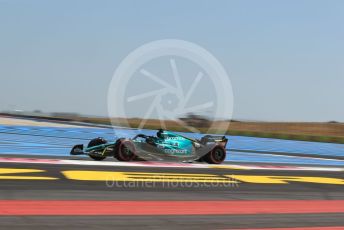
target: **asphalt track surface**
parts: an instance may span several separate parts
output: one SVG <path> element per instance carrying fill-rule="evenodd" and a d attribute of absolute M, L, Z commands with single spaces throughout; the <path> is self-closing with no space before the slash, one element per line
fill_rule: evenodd
<path fill-rule="evenodd" d="M 281 168 L 240 169 L 231 165 L 224 168 L 165 167 L 157 166 L 142 167 L 65 164 L 0 162 L 0 229 L 148 229 L 273 229 L 277 228 L 321 230 L 334 229 L 344 229 L 344 171 L 330 170 L 289 170 Z M 23 156 L 10 156 L 15 158 Z M 33 156 L 37 158 L 45 157 Z"/>

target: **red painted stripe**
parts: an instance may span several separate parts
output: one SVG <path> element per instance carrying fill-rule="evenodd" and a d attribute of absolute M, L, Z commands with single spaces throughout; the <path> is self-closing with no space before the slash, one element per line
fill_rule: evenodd
<path fill-rule="evenodd" d="M 255 201 L 92 201 L 86 200 L 74 201 L 60 200 L 56 201 L 46 200 L 0 200 L 0 215 L 215 215 L 238 214 L 277 214 L 300 213 L 344 213 L 344 200 L 303 200 Z"/>
<path fill-rule="evenodd" d="M 241 229 L 240 230 L 344 230 L 344 226 L 332 226 L 330 227 L 304 227 L 282 228 L 262 228 L 256 229 L 258 228 L 250 229 Z M 233 229 L 231 230 L 235 230 L 235 229 Z M 239 229 L 236 229 L 237 230 L 239 230 Z"/>

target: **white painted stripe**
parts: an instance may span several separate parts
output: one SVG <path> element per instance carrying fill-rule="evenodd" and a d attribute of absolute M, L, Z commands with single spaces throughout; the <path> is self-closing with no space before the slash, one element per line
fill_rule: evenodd
<path fill-rule="evenodd" d="M 268 170 L 291 171 L 344 171 L 344 168 L 326 167 L 319 167 L 297 166 L 289 166 L 267 165 L 246 165 L 230 164 L 214 165 L 204 164 L 182 163 L 176 163 L 154 162 L 112 162 L 108 161 L 100 162 L 96 161 L 80 160 L 53 159 L 27 158 L 4 157 L 0 157 L 0 163 L 17 163 L 40 164 L 52 164 L 69 165 L 102 166 L 125 167 L 141 167 L 164 168 L 196 168 L 219 169 L 232 169 L 255 170 Z"/>
<path fill-rule="evenodd" d="M 344 160 L 340 159 L 333 159 L 325 158 L 325 156 L 323 157 L 316 157 L 302 156 L 300 153 L 300 156 L 296 156 L 286 155 L 275 153 L 267 154 L 269 153 L 265 153 L 261 155 L 274 156 L 283 157 L 296 159 L 299 158 L 315 160 L 333 161 L 340 161 L 338 162 L 343 161 L 344 163 Z M 228 149 L 227 151 L 229 151 Z M 328 157 L 330 157 L 329 155 Z"/>

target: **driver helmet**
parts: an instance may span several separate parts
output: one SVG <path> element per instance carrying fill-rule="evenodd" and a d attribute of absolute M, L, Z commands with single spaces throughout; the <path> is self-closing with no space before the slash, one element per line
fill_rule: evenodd
<path fill-rule="evenodd" d="M 163 129 L 159 129 L 159 131 L 157 133 L 157 137 L 163 139 L 164 137 L 163 132 L 165 131 Z"/>

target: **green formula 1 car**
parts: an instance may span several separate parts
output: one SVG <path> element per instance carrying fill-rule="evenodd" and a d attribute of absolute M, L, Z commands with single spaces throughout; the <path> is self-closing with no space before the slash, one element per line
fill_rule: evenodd
<path fill-rule="evenodd" d="M 170 161 L 180 161 L 184 162 L 197 161 L 203 161 L 212 164 L 220 164 L 226 159 L 226 147 L 228 139 L 224 136 L 205 135 L 199 140 L 189 138 L 179 134 L 163 130 L 159 130 L 156 136 L 148 136 L 140 133 L 133 138 L 122 138 L 115 140 L 117 141 L 109 142 L 102 138 L 96 138 L 90 141 L 86 148 L 82 145 L 75 145 L 71 151 L 71 155 L 87 155 L 93 159 L 99 161 L 104 159 L 109 156 L 113 156 L 120 161 L 147 160 L 159 161 L 163 160 Z"/>

